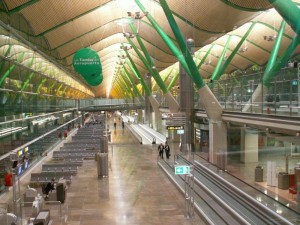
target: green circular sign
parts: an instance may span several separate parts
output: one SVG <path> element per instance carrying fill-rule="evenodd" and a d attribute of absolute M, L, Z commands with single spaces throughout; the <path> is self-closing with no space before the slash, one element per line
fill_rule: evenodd
<path fill-rule="evenodd" d="M 89 48 L 82 48 L 75 53 L 73 59 L 73 66 L 75 70 L 76 71 L 83 76 L 83 77 L 87 82 L 89 85 L 94 86 L 100 85 L 103 79 L 102 72 L 102 68 L 99 56 L 97 52 Z"/>

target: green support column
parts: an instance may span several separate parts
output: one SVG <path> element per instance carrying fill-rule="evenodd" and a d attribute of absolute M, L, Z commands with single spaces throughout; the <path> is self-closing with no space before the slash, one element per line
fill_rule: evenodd
<path fill-rule="evenodd" d="M 144 89 L 147 96 L 150 96 L 152 94 L 151 91 L 145 82 L 144 78 L 143 77 L 139 72 L 130 55 L 126 49 L 124 47 L 124 51 L 126 55 L 130 62 L 130 63 L 126 60 L 125 60 L 127 64 L 133 72 L 137 78 L 140 82 Z M 124 46 L 123 44 L 122 42 L 122 46 Z"/>
<path fill-rule="evenodd" d="M 152 68 L 147 61 L 142 55 L 138 49 L 134 44 L 130 38 L 126 37 L 126 38 L 128 42 L 133 48 L 145 66 L 149 72 L 150 72 L 154 79 L 157 83 L 163 92 L 164 93 L 168 92 L 161 78 L 157 72 L 158 71 L 153 70 Z"/>
<path fill-rule="evenodd" d="M 128 85 L 123 76 L 123 74 L 124 73 L 120 72 L 119 79 L 118 79 L 121 83 L 122 81 L 121 87 L 125 88 L 129 94 L 130 93 L 133 97 L 134 95 L 134 94 L 131 89 Z"/>
<path fill-rule="evenodd" d="M 263 84 L 267 86 L 268 86 L 271 84 L 266 81 L 270 81 L 269 76 L 271 76 L 271 71 L 273 70 L 278 54 L 282 41 L 282 36 L 283 38 L 284 31 L 286 24 L 287 23 L 283 20 L 282 22 L 276 38 L 276 42 L 275 43 L 268 61 L 267 66 L 264 73 L 263 78 Z"/>
<path fill-rule="evenodd" d="M 9 55 L 12 47 L 12 44 L 9 44 L 9 46 L 4 55 L 6 57 Z M 6 61 L 4 60 L 2 60 L 0 67 L 0 72 L 1 72 L 3 68 Z"/>
<path fill-rule="evenodd" d="M 147 50 L 138 34 L 136 36 L 136 38 L 142 50 L 147 61 L 150 66 L 148 66 L 152 69 L 151 73 L 154 79 L 161 89 L 163 93 L 167 93 L 168 92 L 166 87 L 157 70 L 151 68 L 155 67 L 155 66 Z M 129 23 L 131 30 L 132 28 L 133 33 L 138 33 L 135 27 L 131 22 L 130 25 Z M 149 71 L 150 73 L 150 70 Z"/>
<path fill-rule="evenodd" d="M 221 68 L 219 70 L 218 74 L 215 74 L 218 80 L 225 71 L 227 67 L 231 62 L 232 60 L 239 50 L 243 43 L 249 35 L 252 30 L 254 27 L 256 23 L 257 22 L 252 22 L 251 26 L 249 28 L 245 34 L 241 39 L 237 45 L 228 58 L 221 66 Z"/>
<path fill-rule="evenodd" d="M 48 94 L 52 94 L 52 90 L 55 85 L 56 83 L 57 85 L 57 81 L 53 81 L 53 82 L 49 88 Z"/>
<path fill-rule="evenodd" d="M 124 85 L 120 79 L 117 79 L 116 81 L 120 91 L 123 95 L 124 97 L 128 99 L 129 98 L 131 98 L 131 96 L 129 95 L 127 87 L 124 87 Z"/>
<path fill-rule="evenodd" d="M 123 69 L 128 80 L 132 86 L 134 90 L 135 93 L 141 98 L 142 98 L 142 96 L 138 89 L 137 89 L 136 85 L 133 81 L 128 71 L 124 65 L 123 68 Z"/>
<path fill-rule="evenodd" d="M 59 96 L 59 92 L 63 85 L 61 82 L 60 84 L 56 92 L 58 92 L 54 95 Z"/>
<path fill-rule="evenodd" d="M 25 81 L 24 80 L 23 84 L 21 88 L 21 91 L 25 90 L 28 86 L 30 81 L 32 78 L 35 72 L 31 72 L 27 77 Z M 29 67 L 31 67 L 33 64 L 35 60 L 35 58 L 33 57 L 30 63 Z M 41 67 L 42 63 L 39 63 L 39 64 L 38 68 L 35 69 L 37 69 Z"/>
<path fill-rule="evenodd" d="M 17 64 L 13 64 L 4 74 L 1 78 L 0 81 L 0 87 L 4 86 L 3 85 L 4 80 L 8 77 L 11 72 L 15 69 L 16 65 Z M 25 54 L 25 52 L 23 52 L 18 56 L 17 61 L 19 63 L 21 61 Z"/>
<path fill-rule="evenodd" d="M 143 63 L 155 80 L 164 94 L 166 101 L 170 110 L 170 111 L 174 113 L 179 111 L 179 105 L 171 94 L 171 93 L 167 91 L 167 89 L 165 85 L 162 81 L 160 76 L 159 75 L 156 70 L 154 71 L 150 65 L 147 62 L 143 56 L 131 40 L 131 39 L 127 37 L 126 39 L 133 48 Z M 158 103 L 154 97 L 152 96 L 153 97 L 149 99 L 154 110 L 154 111 L 158 111 L 159 104 Z"/>
<path fill-rule="evenodd" d="M 193 80 L 193 76 L 190 70 L 182 53 L 168 36 L 149 13 L 147 13 L 147 17 L 150 22 L 155 29 L 162 38 L 172 52 L 178 60 L 182 65 L 187 72 L 192 78 Z M 135 0 L 135 1 L 139 7 L 143 12 L 144 13 L 146 13 L 146 11 L 144 7 L 140 2 L 139 0 Z M 200 87 L 201 85 L 201 81 L 198 80 L 202 78 L 200 78 L 196 80 L 198 81 L 193 81 L 197 84 L 198 83 Z"/>
<path fill-rule="evenodd" d="M 174 69 L 175 71 L 175 72 L 167 88 L 169 92 L 171 89 L 172 89 L 179 77 L 179 68 L 173 68 L 169 76 L 173 73 Z"/>
<path fill-rule="evenodd" d="M 300 42 L 300 35 L 296 35 L 293 39 L 289 46 L 287 48 L 282 57 L 278 59 L 276 63 L 272 68 L 270 71 L 268 76 L 263 76 L 263 81 L 264 85 L 268 87 L 273 79 L 278 73 L 283 66 L 286 65 L 292 54 L 299 44 Z"/>
<path fill-rule="evenodd" d="M 262 84 L 259 84 L 255 90 L 245 106 L 242 110 L 244 112 L 248 112 L 250 111 L 260 113 L 262 112 L 263 106 L 262 104 L 264 100 L 263 98 L 265 97 L 268 91 L 268 85 L 270 84 L 272 73 L 276 67 L 276 61 L 282 40 L 283 35 L 286 24 L 287 23 L 283 20 L 277 35 L 276 41 L 274 45 L 266 68 L 263 76 L 263 80 Z M 251 106 L 255 103 L 258 106 L 256 107 Z"/>
<path fill-rule="evenodd" d="M 186 43 L 186 41 L 177 25 L 175 20 L 170 9 L 169 8 L 165 0 L 160 0 L 161 5 L 163 9 L 168 20 L 174 35 L 175 35 L 176 39 L 178 42 L 181 52 L 184 53 L 184 57 L 190 71 L 192 80 L 194 80 L 195 83 L 198 88 L 201 88 L 205 86 L 205 83 L 202 78 L 198 70 L 191 54 L 190 53 Z"/>
<path fill-rule="evenodd" d="M 221 74 L 219 73 L 220 71 L 220 69 L 224 60 L 225 55 L 229 45 L 231 39 L 231 35 L 229 35 L 229 36 L 224 47 L 221 55 L 215 68 L 211 77 L 211 80 L 218 80 L 220 78 Z"/>
<path fill-rule="evenodd" d="M 185 41 L 175 21 L 171 12 L 168 8 L 166 2 L 161 0 L 160 3 L 164 10 L 170 25 L 175 35 L 181 50 L 180 52 L 177 47 L 149 13 L 145 10 L 144 6 L 141 4 L 139 0 L 135 0 L 135 1 L 144 14 L 145 12 L 148 19 L 170 49 L 177 58 L 187 73 L 191 78 L 194 82 L 196 86 L 201 97 L 200 99 L 206 110 L 209 119 L 217 121 L 221 121 L 222 108 L 218 101 L 211 91 L 205 83 L 200 75 L 198 70 L 189 51 Z M 186 53 L 186 58 L 182 53 L 182 52 Z"/>
<path fill-rule="evenodd" d="M 65 86 L 64 90 L 62 91 L 62 95 L 60 96 L 64 96 L 67 90 L 68 86 Z"/>
<path fill-rule="evenodd" d="M 295 3 L 290 0 L 268 0 L 277 11 L 292 28 L 295 32 L 295 33 L 300 34 L 300 19 L 299 21 L 300 14 L 300 10 Z"/>
<path fill-rule="evenodd" d="M 201 60 L 197 67 L 198 71 L 201 67 L 205 62 L 207 58 L 210 54 L 214 46 L 214 44 L 211 44 L 210 48 L 209 49 L 206 53 L 205 55 Z"/>
<path fill-rule="evenodd" d="M 39 85 L 38 85 L 36 93 L 40 94 L 38 93 L 40 93 L 40 89 L 41 89 L 43 85 L 47 80 L 46 78 L 43 78 Z"/>

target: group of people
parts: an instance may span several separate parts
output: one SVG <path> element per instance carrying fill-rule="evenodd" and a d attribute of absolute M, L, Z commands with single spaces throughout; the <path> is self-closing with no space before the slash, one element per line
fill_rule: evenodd
<path fill-rule="evenodd" d="M 164 143 L 160 143 L 158 147 L 159 157 L 162 159 L 164 159 L 164 151 L 166 155 L 166 157 L 168 160 L 171 154 L 170 153 L 170 147 L 166 141 L 164 145 L 162 144 Z"/>

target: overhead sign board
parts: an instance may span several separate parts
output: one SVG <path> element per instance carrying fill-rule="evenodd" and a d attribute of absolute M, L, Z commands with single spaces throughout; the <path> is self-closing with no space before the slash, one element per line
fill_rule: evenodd
<path fill-rule="evenodd" d="M 175 166 L 175 174 L 177 175 L 181 175 L 190 174 L 191 170 L 190 166 L 184 165 L 177 165 L 179 166 Z"/>
<path fill-rule="evenodd" d="M 167 130 L 183 130 L 184 129 L 183 126 L 167 126 Z"/>

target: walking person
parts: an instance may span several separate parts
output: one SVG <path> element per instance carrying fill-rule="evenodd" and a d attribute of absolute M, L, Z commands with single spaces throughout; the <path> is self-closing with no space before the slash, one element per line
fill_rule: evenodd
<path fill-rule="evenodd" d="M 167 142 L 166 140 L 164 147 L 165 153 L 166 153 L 166 157 L 168 160 L 171 154 L 170 153 L 170 147 Z"/>
<path fill-rule="evenodd" d="M 159 156 L 162 160 L 163 158 L 164 147 L 162 143 L 158 146 L 158 147 Z"/>

